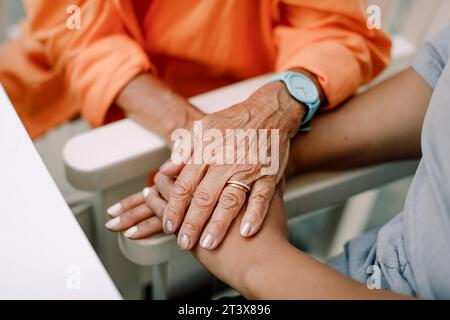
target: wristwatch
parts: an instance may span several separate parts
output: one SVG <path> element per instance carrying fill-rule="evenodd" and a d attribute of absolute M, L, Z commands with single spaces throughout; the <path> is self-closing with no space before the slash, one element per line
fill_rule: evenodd
<path fill-rule="evenodd" d="M 305 75 L 301 73 L 292 71 L 287 72 L 279 73 L 268 79 L 268 82 L 281 81 L 285 84 L 287 89 L 289 93 L 293 98 L 307 107 L 307 112 L 303 120 L 301 125 L 301 129 L 304 129 L 305 127 L 311 120 L 318 110 L 321 103 L 320 97 L 318 89 L 315 84 L 310 78 Z"/>

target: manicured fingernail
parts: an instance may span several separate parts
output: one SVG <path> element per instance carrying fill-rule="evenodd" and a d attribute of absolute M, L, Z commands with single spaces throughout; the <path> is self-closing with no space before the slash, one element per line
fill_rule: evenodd
<path fill-rule="evenodd" d="M 105 224 L 106 228 L 111 229 L 115 227 L 119 224 L 120 224 L 121 220 L 121 217 L 115 217 L 115 218 L 110 220 Z"/>
<path fill-rule="evenodd" d="M 117 216 L 121 211 L 122 207 L 120 203 L 116 203 L 108 209 L 107 210 L 108 215 L 112 216 L 113 217 Z"/>
<path fill-rule="evenodd" d="M 189 247 L 190 243 L 190 239 L 186 234 L 182 234 L 180 238 L 179 245 L 182 250 L 187 250 Z"/>
<path fill-rule="evenodd" d="M 125 237 L 129 238 L 133 236 L 133 235 L 137 233 L 138 229 L 138 227 L 136 226 L 132 226 L 134 227 L 129 228 L 124 234 Z"/>
<path fill-rule="evenodd" d="M 173 231 L 173 223 L 169 220 L 167 220 L 164 225 L 164 231 L 167 233 L 172 233 Z"/>
<path fill-rule="evenodd" d="M 210 249 L 214 241 L 214 237 L 211 234 L 207 233 L 203 238 L 201 242 L 201 246 L 206 249 Z"/>
<path fill-rule="evenodd" d="M 249 235 L 251 230 L 251 224 L 250 222 L 246 222 L 241 228 L 240 232 L 242 236 L 246 236 L 245 237 Z"/>
<path fill-rule="evenodd" d="M 150 187 L 147 187 L 143 189 L 142 193 L 144 197 L 144 199 L 148 199 L 147 198 L 150 193 Z"/>
<path fill-rule="evenodd" d="M 164 170 L 169 167 L 172 166 L 172 162 L 170 158 L 169 160 L 168 160 L 165 162 L 163 164 L 160 168 L 160 170 Z"/>

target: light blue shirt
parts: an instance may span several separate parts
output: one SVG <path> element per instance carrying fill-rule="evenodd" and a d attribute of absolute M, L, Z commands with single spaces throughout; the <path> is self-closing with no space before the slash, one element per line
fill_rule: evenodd
<path fill-rule="evenodd" d="M 450 25 L 427 41 L 417 56 L 413 66 L 416 71 L 433 89 L 433 95 L 426 115 L 422 132 L 422 158 L 409 190 L 403 211 L 379 230 L 373 231 L 347 243 L 343 254 L 331 260 L 328 265 L 360 282 L 365 282 L 370 275 L 366 269 L 371 265 L 377 265 L 381 271 L 381 284 L 383 288 L 397 292 L 432 299 L 450 299 L 450 60 Z"/>

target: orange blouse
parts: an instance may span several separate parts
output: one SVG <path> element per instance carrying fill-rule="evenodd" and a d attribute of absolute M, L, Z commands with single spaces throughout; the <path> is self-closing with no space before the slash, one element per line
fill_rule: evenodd
<path fill-rule="evenodd" d="M 366 28 L 365 1 L 353 0 L 340 1 L 328 0 L 66 0 L 25 0 L 27 18 L 22 25 L 22 36 L 0 48 L 0 79 L 31 135 L 35 137 L 81 113 L 94 127 L 103 124 L 107 113 L 121 89 L 139 73 L 151 71 L 183 96 L 188 97 L 219 87 L 262 74 L 297 67 L 302 67 L 317 75 L 332 108 L 351 95 L 360 85 L 369 81 L 387 65 L 390 58 L 390 41 L 383 32 Z M 70 15 L 66 8 L 74 4 L 80 8 L 80 29 L 70 29 L 65 25 Z"/>

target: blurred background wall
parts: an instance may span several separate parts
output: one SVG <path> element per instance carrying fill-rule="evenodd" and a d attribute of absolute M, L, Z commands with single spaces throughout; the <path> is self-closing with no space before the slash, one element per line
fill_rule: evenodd
<path fill-rule="evenodd" d="M 420 39 L 429 35 L 449 22 L 450 10 L 450 0 L 367 0 L 368 5 L 374 4 L 379 6 L 381 10 L 382 26 L 385 30 L 391 34 L 400 34 L 404 35 L 415 43 Z M 0 41 L 4 40 L 8 37 L 14 37 L 17 33 L 17 29 L 15 26 L 20 19 L 24 16 L 24 12 L 21 0 L 0 0 Z"/>
<path fill-rule="evenodd" d="M 17 22 L 24 16 L 24 12 L 21 0 L 0 0 L 0 41 L 4 41 L 8 37 L 14 37 L 17 33 Z"/>

